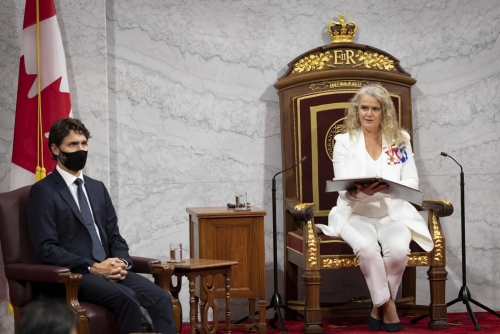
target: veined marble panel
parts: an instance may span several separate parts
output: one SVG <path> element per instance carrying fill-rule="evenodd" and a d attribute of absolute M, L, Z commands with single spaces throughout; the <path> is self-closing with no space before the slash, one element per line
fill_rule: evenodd
<path fill-rule="evenodd" d="M 498 224 L 497 185 L 500 174 L 496 167 L 500 159 L 498 115 L 500 3 L 495 0 L 463 1 L 378 1 L 372 0 L 334 1 L 224 0 L 182 2 L 171 0 L 78 0 L 67 2 L 55 0 L 66 55 L 74 115 L 85 122 L 92 134 L 87 174 L 108 184 L 120 218 L 120 226 L 133 251 L 148 256 L 163 256 L 169 237 L 183 240 L 186 253 L 188 239 L 186 206 L 226 205 L 238 190 L 247 190 L 250 201 L 269 212 L 266 218 L 266 266 L 268 299 L 272 293 L 272 231 L 270 179 L 281 167 L 280 127 L 278 98 L 273 85 L 294 58 L 311 49 L 331 42 L 325 26 L 341 12 L 360 26 L 355 42 L 373 46 L 391 53 L 418 82 L 413 88 L 413 144 L 422 187 L 427 196 L 447 198 L 455 205 L 455 214 L 442 220 L 446 235 L 448 268 L 447 300 L 455 299 L 461 284 L 460 206 L 459 168 L 451 159 L 440 156 L 441 151 L 447 152 L 463 165 L 465 172 L 468 278 L 473 297 L 494 309 L 499 309 L 497 247 Z M 8 0 L 0 3 L 0 68 L 0 104 L 4 111 L 0 115 L 0 191 L 8 190 L 17 80 L 20 34 L 24 3 Z M 429 295 L 426 275 L 419 268 L 418 299 Z M 279 233 L 279 278 L 282 279 L 283 236 Z M 278 221 L 281 221 L 281 186 L 278 182 Z M 463 304 L 456 304 L 449 311 L 465 311 Z M 235 315 L 246 306 L 235 307 Z M 321 291 L 328 295 L 335 291 Z"/>

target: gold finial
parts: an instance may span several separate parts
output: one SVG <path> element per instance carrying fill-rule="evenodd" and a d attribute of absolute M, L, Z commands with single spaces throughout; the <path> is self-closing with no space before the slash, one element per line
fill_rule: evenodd
<path fill-rule="evenodd" d="M 340 22 L 334 21 L 330 21 L 327 25 L 327 29 L 331 36 L 332 43 L 350 42 L 354 42 L 354 36 L 357 30 L 357 24 L 353 21 L 349 21 L 345 22 L 345 14 L 338 14 Z"/>

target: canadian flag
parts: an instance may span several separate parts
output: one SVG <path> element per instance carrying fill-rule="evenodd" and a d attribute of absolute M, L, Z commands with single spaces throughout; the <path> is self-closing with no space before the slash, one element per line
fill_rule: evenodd
<path fill-rule="evenodd" d="M 51 158 L 51 152 L 47 146 L 50 127 L 54 121 L 71 115 L 71 105 L 63 44 L 57 19 L 55 6 L 53 0 L 26 0 L 21 50 L 13 146 L 11 173 L 11 190 L 34 183 L 45 176 L 45 172 L 51 172 L 54 168 L 56 163 Z"/>

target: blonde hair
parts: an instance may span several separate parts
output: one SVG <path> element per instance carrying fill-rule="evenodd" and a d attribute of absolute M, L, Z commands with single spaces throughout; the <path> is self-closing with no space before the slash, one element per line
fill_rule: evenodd
<path fill-rule="evenodd" d="M 367 94 L 375 98 L 380 104 L 382 110 L 381 125 L 381 130 L 387 142 L 391 144 L 394 143 L 397 145 L 403 144 L 408 144 L 408 140 L 402 133 L 403 128 L 400 126 L 396 116 L 395 108 L 388 91 L 382 86 L 372 84 L 363 86 L 350 101 L 350 105 L 346 110 L 346 118 L 344 123 L 347 131 L 352 138 L 359 134 L 359 130 L 361 130 L 361 123 L 359 118 L 358 109 L 361 97 Z"/>

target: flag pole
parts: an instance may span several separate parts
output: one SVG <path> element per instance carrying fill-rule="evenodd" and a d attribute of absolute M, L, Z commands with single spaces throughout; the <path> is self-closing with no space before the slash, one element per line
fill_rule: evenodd
<path fill-rule="evenodd" d="M 37 164 L 35 176 L 35 180 L 36 182 L 42 179 L 46 176 L 46 171 L 44 167 L 43 146 L 43 139 L 42 116 L 41 86 L 42 77 L 41 76 L 41 71 L 40 60 L 41 56 L 40 47 L 40 16 L 39 0 L 36 0 L 36 33 L 37 55 L 38 95 L 38 105 L 37 112 L 38 116 L 37 137 Z"/>

